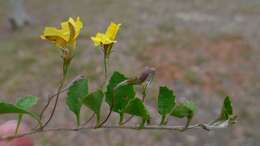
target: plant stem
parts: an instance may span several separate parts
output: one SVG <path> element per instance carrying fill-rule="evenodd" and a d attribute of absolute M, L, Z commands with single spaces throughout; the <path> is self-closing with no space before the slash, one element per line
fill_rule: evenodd
<path fill-rule="evenodd" d="M 87 125 L 95 116 L 95 113 L 94 113 L 88 118 L 90 119 L 86 120 L 86 122 L 82 124 L 83 126 Z"/>
<path fill-rule="evenodd" d="M 107 122 L 112 113 L 114 106 L 114 97 L 115 87 L 112 92 L 112 97 L 111 101 L 112 99 L 110 109 L 108 114 L 105 119 L 106 120 L 104 120 L 96 127 L 99 128 L 100 127 Z"/>
<path fill-rule="evenodd" d="M 51 114 L 49 118 L 46 122 L 41 128 L 44 128 L 46 125 L 47 127 L 47 125 L 50 121 L 54 115 L 58 102 L 60 95 L 61 90 L 63 86 L 65 80 L 65 76 L 64 76 L 60 83 L 60 85 L 58 89 L 58 93 L 57 91 L 58 94 L 57 94 L 54 106 L 51 112 Z"/>
<path fill-rule="evenodd" d="M 104 65 L 105 79 L 106 82 L 108 75 L 108 58 L 106 54 L 104 52 L 104 59 L 103 57 Z"/>
<path fill-rule="evenodd" d="M 66 74 L 67 76 L 68 69 L 70 62 L 68 62 L 64 61 L 63 68 L 63 74 L 62 78 L 60 82 L 60 84 L 58 88 L 56 98 L 53 109 L 52 109 L 50 117 L 48 119 L 44 125 L 40 127 L 42 129 L 47 126 L 49 122 L 50 122 L 54 115 L 58 102 L 62 89 L 66 79 Z"/>
<path fill-rule="evenodd" d="M 40 113 L 40 121 L 42 119 L 45 112 L 49 106 L 53 98 L 57 96 L 57 94 L 62 93 L 68 90 L 70 86 L 74 83 L 74 81 L 84 78 L 84 76 L 83 75 L 79 75 L 77 76 L 72 80 L 71 80 L 69 84 L 66 84 L 68 85 L 59 92 L 60 93 L 56 93 L 54 94 L 49 96 L 48 99 L 47 103 L 43 108 Z"/>
<path fill-rule="evenodd" d="M 54 100 L 54 96 L 55 97 L 59 94 L 64 92 L 69 88 L 65 88 L 60 91 L 60 92 L 50 96 L 49 98 L 48 96 L 48 100 L 47 103 L 43 108 L 41 112 L 39 118 L 40 116 L 40 121 L 42 119 L 45 111 L 46 111 L 50 104 L 52 100 L 53 98 Z"/>
<path fill-rule="evenodd" d="M 104 87 L 107 81 L 108 75 L 108 70 L 109 58 L 105 52 L 104 54 L 104 59 L 103 57 L 104 65 L 105 77 L 105 81 L 103 85 L 103 87 Z M 112 96 L 112 102 L 110 108 L 110 110 L 108 114 L 105 119 L 106 120 L 104 120 L 100 123 L 98 123 L 96 127 L 99 127 L 106 123 L 110 116 L 112 112 L 114 99 L 113 95 Z M 112 93 L 113 94 L 114 90 Z"/>
<path fill-rule="evenodd" d="M 100 114 L 96 114 L 96 126 L 100 125 Z"/>
<path fill-rule="evenodd" d="M 124 121 L 123 122 L 124 118 L 124 113 L 122 111 L 120 114 L 119 125 L 123 125 Z"/>
<path fill-rule="evenodd" d="M 166 121 L 166 115 L 163 115 L 161 118 L 160 126 L 161 125 L 165 125 L 166 123 L 165 119 Z"/>
<path fill-rule="evenodd" d="M 97 126 L 95 127 L 99 128 L 108 121 L 108 120 L 112 113 L 113 105 L 113 103 L 110 108 L 110 110 L 108 114 L 105 119 L 106 120 L 104 120 Z"/>
<path fill-rule="evenodd" d="M 15 135 L 19 134 L 18 133 L 19 128 L 22 120 L 23 114 L 19 114 L 18 117 L 17 125 L 15 131 Z"/>
<path fill-rule="evenodd" d="M 192 115 L 191 117 L 187 117 L 187 120 L 185 125 L 182 129 L 182 131 L 188 130 L 187 129 L 189 126 L 191 122 L 192 118 Z"/>
<path fill-rule="evenodd" d="M 97 128 L 96 126 L 88 126 L 88 127 L 70 128 L 53 128 L 40 130 L 36 130 L 24 133 L 19 134 L 17 135 L 4 137 L 0 137 L 0 141 L 5 140 L 10 140 L 21 137 L 35 134 L 39 133 L 48 132 L 62 132 L 60 131 L 67 132 L 72 131 L 76 132 L 82 130 L 93 130 L 97 129 Z M 124 126 L 111 125 L 107 126 L 104 126 L 98 127 L 100 129 L 121 129 L 140 130 L 140 129 L 147 130 L 173 130 L 182 132 L 183 130 L 183 126 L 167 126 L 153 125 L 145 126 L 140 128 L 140 126 Z M 191 129 L 202 129 L 208 131 L 216 129 L 220 129 L 227 128 L 228 126 L 228 125 L 224 127 L 222 126 L 214 126 L 207 124 L 194 124 L 196 125 L 191 125 L 186 128 L 186 130 Z"/>

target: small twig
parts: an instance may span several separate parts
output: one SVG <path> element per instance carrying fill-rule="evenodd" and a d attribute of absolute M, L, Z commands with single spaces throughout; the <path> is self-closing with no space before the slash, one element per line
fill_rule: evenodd
<path fill-rule="evenodd" d="M 123 126 L 109 125 L 107 126 L 102 126 L 98 128 L 95 126 L 91 126 L 75 128 L 52 128 L 48 129 L 36 130 L 29 132 L 16 135 L 12 136 L 2 137 L 0 137 L 0 141 L 9 140 L 35 134 L 40 133 L 53 132 L 57 132 L 61 131 L 66 132 L 72 131 L 70 132 L 77 131 L 86 130 L 105 129 L 121 129 L 140 130 L 169 130 L 182 131 L 183 126 L 169 126 L 151 125 L 140 128 L 140 126 Z M 194 124 L 196 125 L 191 125 L 186 128 L 186 130 L 193 129 L 201 129 L 209 131 L 210 130 L 226 128 L 228 125 L 224 127 L 222 126 L 213 126 L 206 124 Z"/>
<path fill-rule="evenodd" d="M 42 119 L 45 111 L 46 111 L 51 102 L 53 98 L 57 96 L 57 95 L 62 93 L 68 90 L 71 85 L 77 80 L 84 78 L 84 76 L 83 75 L 79 75 L 77 76 L 72 80 L 71 81 L 68 85 L 67 83 L 67 86 L 64 88 L 58 93 L 58 92 L 48 97 L 48 99 L 47 103 L 43 108 L 40 113 L 40 119 Z"/>
<path fill-rule="evenodd" d="M 58 89 L 58 93 L 57 91 L 58 95 L 57 93 L 56 98 L 53 109 L 52 109 L 50 117 L 48 119 L 43 126 L 39 127 L 42 129 L 48 125 L 48 124 L 51 120 L 54 115 L 58 102 L 60 94 L 64 84 L 66 77 L 66 75 L 63 75 L 62 80 L 61 79 L 60 85 Z"/>
<path fill-rule="evenodd" d="M 98 125 L 96 126 L 98 127 L 102 127 L 102 125 L 106 123 L 111 115 L 114 107 L 114 99 L 115 101 L 114 97 L 114 93 L 118 87 L 119 89 L 119 87 L 124 84 L 120 84 L 123 83 L 128 80 L 125 80 L 123 81 L 117 85 L 117 86 L 113 88 L 112 92 L 112 96 L 111 101 L 112 99 L 110 109 L 108 114 L 104 120 Z"/>
<path fill-rule="evenodd" d="M 129 122 L 130 120 L 131 122 L 131 120 L 134 116 L 133 115 L 131 116 L 123 122 L 120 124 L 123 125 Z"/>
<path fill-rule="evenodd" d="M 58 93 L 56 93 L 48 97 L 48 100 L 46 105 L 45 105 L 40 113 L 40 119 L 42 119 L 45 112 L 49 106 L 53 98 L 57 96 L 57 95 L 62 93 L 66 91 L 67 89 L 68 91 L 68 88 L 64 88 Z"/>
<path fill-rule="evenodd" d="M 108 120 L 112 113 L 113 109 L 113 96 L 112 98 L 112 103 L 108 114 L 104 120 L 98 125 L 95 127 L 99 128 L 103 126 L 103 124 L 105 124 Z"/>
<path fill-rule="evenodd" d="M 82 124 L 84 126 L 88 124 L 95 116 L 95 113 L 93 113 L 86 122 Z"/>

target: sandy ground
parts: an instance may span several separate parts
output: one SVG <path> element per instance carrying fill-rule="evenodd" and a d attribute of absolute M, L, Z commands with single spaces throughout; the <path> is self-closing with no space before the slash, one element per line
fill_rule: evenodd
<path fill-rule="evenodd" d="M 29 27 L 16 32 L 11 31 L 7 21 L 8 11 L 7 4 L 2 0 L 0 4 L 0 98 L 13 102 L 17 97 L 27 95 L 35 95 L 41 98 L 40 103 L 34 110 L 39 111 L 46 101 L 46 97 L 55 91 L 60 75 L 61 62 L 58 50 L 45 41 L 40 40 L 39 36 L 46 25 L 58 25 L 60 21 L 70 16 L 81 16 L 85 24 L 69 78 L 71 79 L 78 74 L 84 74 L 89 79 L 91 91 L 97 88 L 102 82 L 103 77 L 102 62 L 102 56 L 88 38 L 98 31 L 102 31 L 110 21 L 115 21 L 123 24 L 119 36 L 118 42 L 114 48 L 111 58 L 111 70 L 118 70 L 130 76 L 140 73 L 146 65 L 156 67 L 156 77 L 149 91 L 147 104 L 152 112 L 154 109 L 159 85 L 167 85 L 175 90 L 178 99 L 184 98 L 191 99 L 199 106 L 199 110 L 193 122 L 207 121 L 215 117 L 223 99 L 226 95 L 230 95 L 234 102 L 235 111 L 239 117 L 238 124 L 232 128 L 208 132 L 200 130 L 193 130 L 182 133 L 171 131 L 141 131 L 119 130 L 106 130 L 84 131 L 76 133 L 53 133 L 34 135 L 37 146 L 69 146 L 73 145 L 90 146 L 155 146 L 159 145 L 168 146 L 241 146 L 256 146 L 260 135 L 259 131 L 260 111 L 257 106 L 260 102 L 259 98 L 260 92 L 260 33 L 259 29 L 260 23 L 260 1 L 256 0 L 162 0 L 84 0 L 43 0 L 39 1 L 29 0 L 25 4 L 34 23 Z M 73 126 L 74 122 L 73 116 L 64 105 L 65 101 L 61 100 L 54 120 L 50 126 Z M 173 125 L 183 123 L 182 120 L 171 119 L 169 124 Z M 1 116 L 0 121 L 16 118 L 14 116 Z M 153 111 L 153 122 L 158 122 L 158 114 Z M 89 111 L 83 111 L 83 117 L 91 116 Z M 113 115 L 112 123 L 117 120 L 117 116 Z M 132 124 L 137 121 L 133 119 Z"/>

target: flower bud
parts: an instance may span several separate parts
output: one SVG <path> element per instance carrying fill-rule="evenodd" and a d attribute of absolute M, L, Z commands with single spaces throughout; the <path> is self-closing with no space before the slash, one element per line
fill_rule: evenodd
<path fill-rule="evenodd" d="M 139 77 L 138 79 L 139 83 L 142 83 L 148 80 L 148 78 L 154 76 L 155 72 L 155 68 L 147 67 L 145 67 L 145 69 Z"/>
<path fill-rule="evenodd" d="M 126 83 L 129 84 L 141 84 L 145 82 L 146 81 L 150 82 L 151 81 L 153 76 L 154 76 L 155 72 L 155 68 L 145 67 L 145 69 L 141 74 L 139 77 L 129 78 Z"/>

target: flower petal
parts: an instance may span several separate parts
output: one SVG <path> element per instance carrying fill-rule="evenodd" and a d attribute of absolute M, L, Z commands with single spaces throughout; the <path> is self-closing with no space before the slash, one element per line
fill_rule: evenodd
<path fill-rule="evenodd" d="M 118 32 L 121 25 L 122 24 L 117 24 L 113 22 L 112 21 L 106 31 L 106 33 L 105 33 L 108 38 L 110 38 L 110 40 L 114 41 L 116 37 Z"/>
<path fill-rule="evenodd" d="M 75 39 L 79 36 L 81 28 L 83 27 L 83 24 L 81 20 L 80 21 L 80 17 L 77 17 L 75 21 L 74 19 L 70 17 L 68 21 L 70 32 L 70 41 L 73 41 L 71 42 L 75 41 Z"/>
<path fill-rule="evenodd" d="M 66 22 L 62 22 L 61 25 L 61 32 L 63 36 L 64 36 L 66 41 L 69 42 L 71 37 L 70 36 L 70 27 L 68 21 L 64 21 Z"/>
<path fill-rule="evenodd" d="M 105 45 L 115 43 L 116 41 L 109 40 L 111 39 L 109 38 L 104 34 L 102 33 L 97 33 L 95 37 L 91 37 L 91 39 L 93 42 L 95 46 L 97 46 L 103 44 Z"/>
<path fill-rule="evenodd" d="M 47 40 L 48 40 L 52 42 L 61 47 L 64 47 L 66 44 L 66 37 L 61 30 L 57 29 L 53 27 L 46 27 L 44 30 L 43 35 L 41 35 L 41 38 Z"/>

